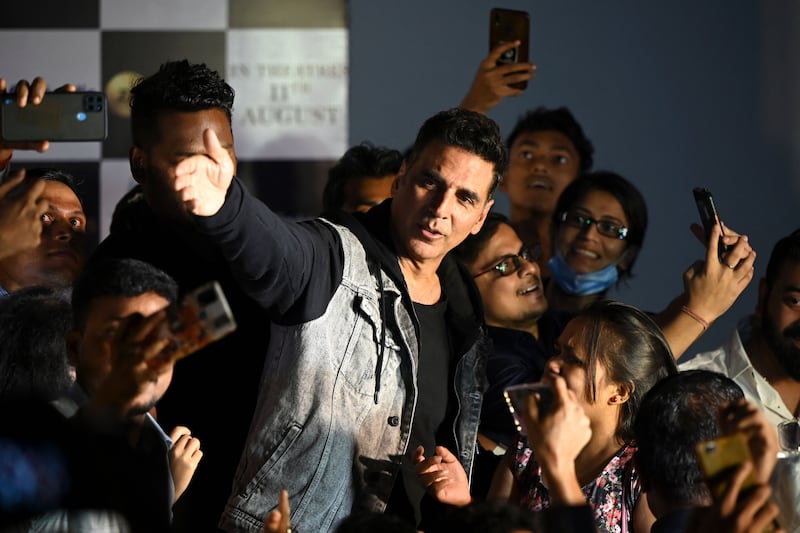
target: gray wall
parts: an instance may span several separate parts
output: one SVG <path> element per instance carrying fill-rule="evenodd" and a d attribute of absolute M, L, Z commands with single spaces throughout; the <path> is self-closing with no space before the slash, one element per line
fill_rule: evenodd
<path fill-rule="evenodd" d="M 501 4 L 479 0 L 402 1 L 350 0 L 350 144 L 366 140 L 400 149 L 409 146 L 422 120 L 439 110 L 457 105 L 470 83 L 477 65 L 487 52 L 489 10 L 495 6 L 527 10 L 531 15 L 531 57 L 538 67 L 537 76 L 524 95 L 505 101 L 489 114 L 508 133 L 520 112 L 541 105 L 570 107 L 596 146 L 595 168 L 616 170 L 638 185 L 647 199 L 651 222 L 632 282 L 615 297 L 648 310 L 659 310 L 682 289 L 682 272 L 705 252 L 687 228 L 698 219 L 691 195 L 692 186 L 705 186 L 713 190 L 722 220 L 737 231 L 748 234 L 757 253 L 756 278 L 762 275 L 774 241 L 800 225 L 800 105 L 800 3 L 784 2 L 674 0 L 670 2 L 505 1 Z M 754 309 L 757 278 L 727 315 L 695 346 L 712 348 L 728 336 L 737 319 Z M 499 210 L 506 211 L 508 202 L 500 197 Z"/>

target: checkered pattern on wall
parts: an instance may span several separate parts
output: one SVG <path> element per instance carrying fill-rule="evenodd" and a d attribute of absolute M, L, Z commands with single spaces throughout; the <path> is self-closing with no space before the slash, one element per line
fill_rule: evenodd
<path fill-rule="evenodd" d="M 126 92 L 133 80 L 156 71 L 162 62 L 184 58 L 205 63 L 222 74 L 236 91 L 233 126 L 241 179 L 276 211 L 295 216 L 316 215 L 321 205 L 321 193 L 329 166 L 347 149 L 347 35 L 344 0 L 318 0 L 299 2 L 292 0 L 102 0 L 41 0 L 4 6 L 0 24 L 0 49 L 4 50 L 0 74 L 12 86 L 17 80 L 43 76 L 51 87 L 73 82 L 81 89 L 104 89 L 109 99 L 109 137 L 104 143 L 57 143 L 45 154 L 18 152 L 14 158 L 15 166 L 59 166 L 81 178 L 90 228 L 101 238 L 106 234 L 115 203 L 133 184 L 127 162 L 130 139 Z"/>

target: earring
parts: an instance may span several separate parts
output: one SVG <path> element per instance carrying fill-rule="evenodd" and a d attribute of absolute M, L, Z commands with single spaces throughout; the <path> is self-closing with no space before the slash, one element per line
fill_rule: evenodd
<path fill-rule="evenodd" d="M 610 402 L 613 403 L 617 403 L 619 400 L 620 399 L 616 396 L 612 396 L 610 399 Z"/>

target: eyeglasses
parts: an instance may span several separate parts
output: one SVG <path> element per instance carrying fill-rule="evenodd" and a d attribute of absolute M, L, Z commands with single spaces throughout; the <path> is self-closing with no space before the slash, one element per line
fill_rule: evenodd
<path fill-rule="evenodd" d="M 508 276 L 518 271 L 522 266 L 522 260 L 529 262 L 533 262 L 537 260 L 540 254 L 538 248 L 535 250 L 523 248 L 519 253 L 505 256 L 495 265 L 474 275 L 473 279 L 489 272 L 495 271 L 499 272 L 501 276 Z"/>
<path fill-rule="evenodd" d="M 572 227 L 582 229 L 587 228 L 594 224 L 599 234 L 608 237 L 623 240 L 628 236 L 629 228 L 607 220 L 598 220 L 574 211 L 566 211 L 561 213 L 560 217 L 560 221 Z"/>

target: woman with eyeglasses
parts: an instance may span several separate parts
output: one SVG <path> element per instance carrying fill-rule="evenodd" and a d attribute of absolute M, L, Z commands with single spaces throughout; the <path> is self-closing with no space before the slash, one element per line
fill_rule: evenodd
<path fill-rule="evenodd" d="M 643 245 L 648 219 L 646 203 L 638 188 L 621 176 L 609 171 L 597 171 L 584 174 L 568 185 L 559 197 L 553 219 L 553 255 L 548 264 L 550 276 L 545 293 L 550 309 L 575 314 L 595 302 L 605 298 L 608 290 L 619 282 L 631 276 L 632 268 Z M 664 333 L 676 358 L 680 357 L 693 342 L 720 316 L 733 304 L 752 278 L 755 255 L 747 240 L 721 224 L 716 226 L 708 243 L 705 261 L 694 263 L 684 275 L 684 290 L 665 310 L 652 316 Z M 724 257 L 717 257 L 717 240 L 721 240 L 731 248 Z M 695 232 L 702 242 L 706 241 L 698 225 Z M 724 237 L 720 228 L 726 229 Z"/>
<path fill-rule="evenodd" d="M 553 219 L 553 255 L 548 264 L 551 278 L 547 288 L 546 296 L 551 308 L 575 314 L 593 302 L 604 297 L 607 291 L 619 281 L 629 276 L 643 242 L 648 220 L 646 203 L 638 189 L 623 177 L 612 172 L 598 171 L 584 174 L 568 185 L 559 197 Z"/>

